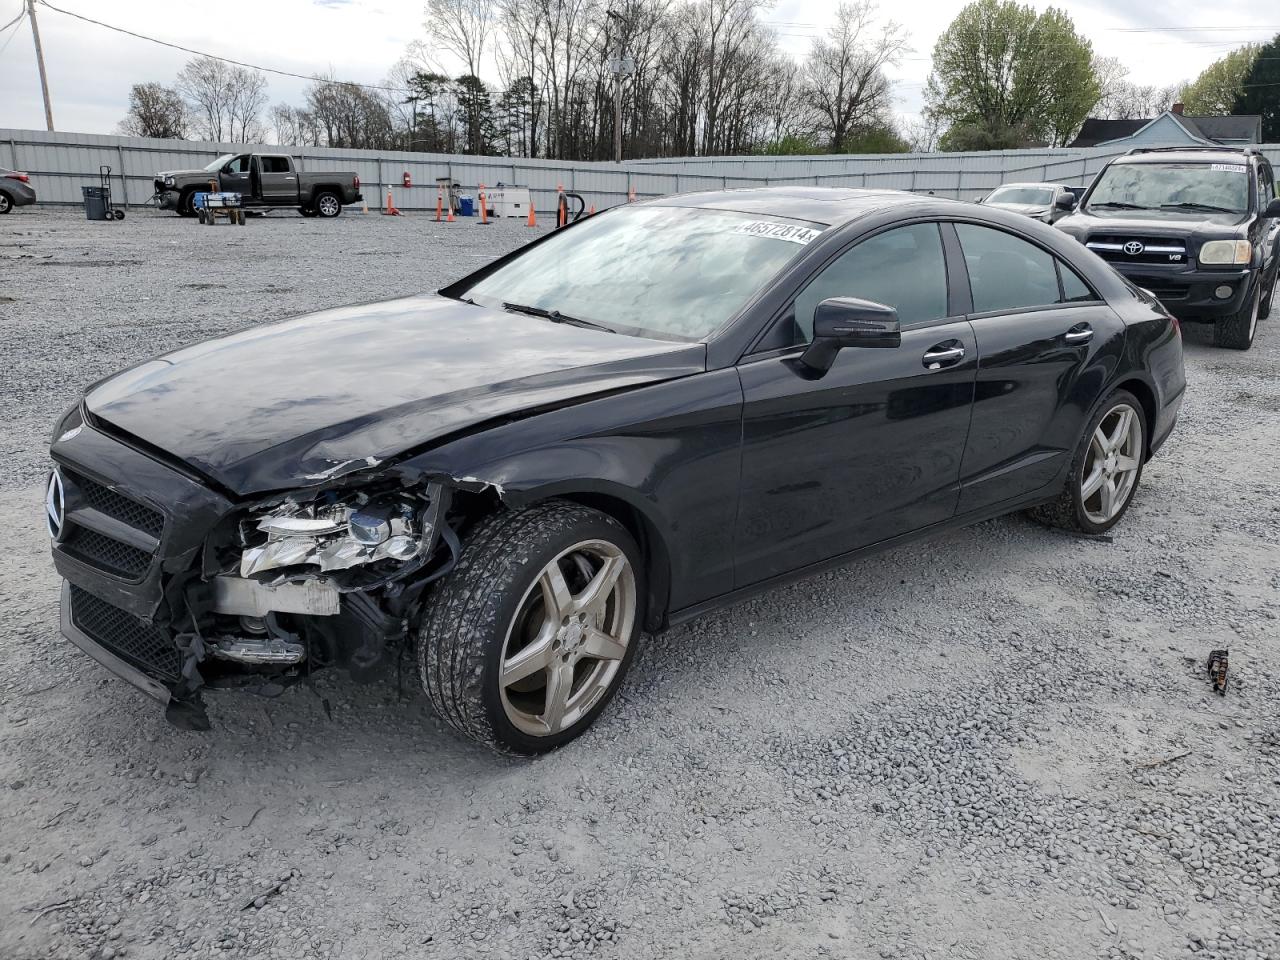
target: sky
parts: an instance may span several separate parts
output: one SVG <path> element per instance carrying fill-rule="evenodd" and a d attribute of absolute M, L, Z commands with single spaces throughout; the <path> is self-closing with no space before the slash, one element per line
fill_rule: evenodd
<path fill-rule="evenodd" d="M 49 0 L 54 6 L 193 49 L 308 76 L 329 70 L 340 79 L 378 84 L 411 40 L 426 38 L 422 0 L 258 0 L 249 3 L 211 4 L 204 0 Z M 1165 85 L 1194 78 L 1202 69 L 1240 43 L 1269 39 L 1280 31 L 1280 6 L 1255 0 L 1058 0 L 1051 4 L 1067 11 L 1099 55 L 1119 57 L 1135 83 Z M 126 112 L 131 84 L 152 80 L 169 84 L 191 55 L 109 31 L 40 5 L 37 10 L 53 103 L 56 130 L 111 134 Z M 907 5 L 889 1 L 880 4 L 883 18 L 898 17 L 908 29 L 912 51 L 893 71 L 899 115 L 906 121 L 918 114 L 932 47 L 941 32 L 964 5 L 963 0 L 913 0 Z M 0 128 L 44 129 L 44 117 L 31 32 L 26 22 L 0 33 Z M 783 49 L 799 58 L 831 21 L 833 0 L 778 0 L 762 17 L 776 27 Z M 272 102 L 301 103 L 307 81 L 268 74 Z M 19 14 L 26 0 L 0 0 L 0 27 Z M 441 53 L 440 62 L 450 72 L 461 72 L 455 59 Z M 1038 10 L 1050 5 L 1049 0 L 1028 0 Z"/>

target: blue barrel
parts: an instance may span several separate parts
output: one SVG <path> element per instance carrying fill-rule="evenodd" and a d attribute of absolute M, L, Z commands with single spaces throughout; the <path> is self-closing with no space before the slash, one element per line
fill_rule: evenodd
<path fill-rule="evenodd" d="M 459 197 L 460 216 L 465 217 L 470 217 L 475 216 L 475 202 L 473 197 L 467 195 L 463 195 Z"/>

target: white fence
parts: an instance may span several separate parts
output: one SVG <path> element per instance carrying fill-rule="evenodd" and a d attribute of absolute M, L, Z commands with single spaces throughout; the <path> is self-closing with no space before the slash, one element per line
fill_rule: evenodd
<path fill-rule="evenodd" d="M 264 150 L 292 153 L 305 171 L 354 170 L 361 178 L 363 192 L 372 208 L 381 208 L 391 187 L 396 207 L 406 210 L 431 210 L 436 204 L 436 177 L 447 177 L 473 194 L 480 184 L 528 186 L 538 211 L 554 211 L 557 187 L 583 195 L 587 204 L 602 208 L 623 202 L 632 190 L 640 198 L 707 189 L 796 184 L 890 188 L 972 200 L 1006 181 L 1047 181 L 1085 185 L 1110 158 L 1124 151 L 1110 148 L 911 154 L 790 157 L 727 157 L 636 160 L 620 164 L 328 148 L 272 146 Z M 81 204 L 80 186 L 98 184 L 100 166 L 110 166 L 113 201 L 135 206 L 150 201 L 157 171 L 200 168 L 221 154 L 243 151 L 244 145 L 0 129 L 0 165 L 30 173 L 42 203 Z M 1263 147 L 1275 165 L 1280 166 L 1280 144 Z M 407 172 L 413 186 L 401 185 Z"/>

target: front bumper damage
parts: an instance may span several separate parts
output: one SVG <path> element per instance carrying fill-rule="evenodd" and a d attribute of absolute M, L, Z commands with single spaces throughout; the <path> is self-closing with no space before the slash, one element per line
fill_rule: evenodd
<path fill-rule="evenodd" d="M 413 487 L 434 532 L 409 563 L 389 562 L 322 573 L 290 568 L 243 577 L 239 568 L 244 532 L 264 506 L 316 495 L 314 490 L 248 503 L 206 481 L 103 423 L 87 422 L 55 441 L 51 448 L 58 480 L 61 518 L 52 547 L 55 566 L 64 580 L 61 595 L 62 635 L 109 671 L 164 704 L 169 720 L 186 729 L 208 729 L 202 692 L 232 686 L 271 696 L 329 666 L 345 666 L 357 680 L 373 679 L 411 642 L 409 631 L 428 584 L 451 569 L 459 545 L 447 519 L 453 489 L 425 479 Z M 357 476 L 339 480 L 346 490 L 360 490 Z"/>

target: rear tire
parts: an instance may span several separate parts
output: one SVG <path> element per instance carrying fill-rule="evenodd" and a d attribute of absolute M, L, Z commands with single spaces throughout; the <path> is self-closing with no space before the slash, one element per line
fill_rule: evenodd
<path fill-rule="evenodd" d="M 1148 429 L 1145 413 L 1140 402 L 1129 391 L 1117 390 L 1107 397 L 1090 419 L 1073 455 L 1065 488 L 1055 501 L 1032 509 L 1029 513 L 1035 519 L 1050 526 L 1090 535 L 1102 534 L 1111 529 L 1125 514 L 1139 485 L 1144 464 Z"/>
<path fill-rule="evenodd" d="M 0 191 L 0 215 L 2 215 L 10 213 L 14 205 L 12 199 L 9 194 L 3 191 Z"/>
<path fill-rule="evenodd" d="M 342 211 L 342 205 L 341 198 L 331 191 L 321 191 L 315 196 L 313 206 L 318 215 L 323 218 L 333 218 L 339 216 Z"/>
<path fill-rule="evenodd" d="M 454 570 L 434 587 L 415 635 L 422 684 L 436 713 L 460 733 L 501 752 L 531 754 L 549 751 L 577 737 L 596 719 L 620 685 L 636 650 L 642 619 L 638 598 L 645 596 L 640 551 L 629 532 L 609 516 L 572 502 L 551 500 L 519 512 L 503 511 L 481 522 L 470 534 Z"/>
<path fill-rule="evenodd" d="M 1242 309 L 1236 313 L 1219 319 L 1214 323 L 1214 344 L 1219 347 L 1240 350 L 1247 350 L 1252 346 L 1256 333 L 1257 322 L 1260 316 L 1260 307 L 1262 282 L 1261 278 L 1255 283 L 1253 292 Z"/>

